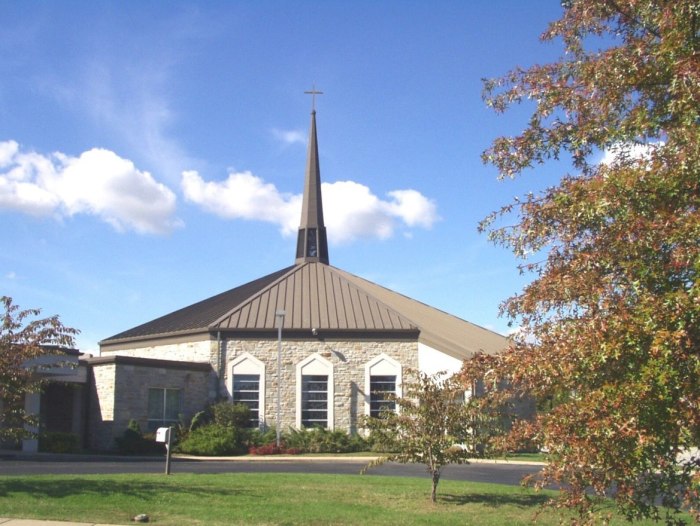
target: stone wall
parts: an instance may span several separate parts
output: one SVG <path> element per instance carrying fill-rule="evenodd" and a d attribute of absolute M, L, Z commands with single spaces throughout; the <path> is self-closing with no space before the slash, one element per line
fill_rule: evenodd
<path fill-rule="evenodd" d="M 114 439 L 122 435 L 132 418 L 136 420 L 144 433 L 148 428 L 148 401 L 150 388 L 182 389 L 182 404 L 181 411 L 185 419 L 189 420 L 197 412 L 203 409 L 210 400 L 211 370 L 210 365 L 193 364 L 165 363 L 154 360 L 134 359 L 120 360 L 116 357 L 103 357 L 94 360 L 92 367 L 94 382 L 92 386 L 92 395 L 90 403 L 90 447 L 99 450 L 107 450 L 115 448 Z"/>
<path fill-rule="evenodd" d="M 117 369 L 116 388 L 118 395 L 115 401 L 114 417 L 115 436 L 119 436 L 127 427 L 131 419 L 136 420 L 144 432 L 148 429 L 148 409 L 149 389 L 156 388 L 178 389 L 182 390 L 182 404 L 181 411 L 185 420 L 189 421 L 195 413 L 203 409 L 209 399 L 209 376 L 208 372 L 179 369 L 133 365 L 119 365 Z"/>
<path fill-rule="evenodd" d="M 114 402 L 116 372 L 116 363 L 105 363 L 89 367 L 89 382 L 90 393 L 88 405 L 88 422 L 89 426 L 88 437 L 88 448 L 100 450 L 108 449 L 112 446 L 113 438 Z"/>
<path fill-rule="evenodd" d="M 104 351 L 102 356 L 112 356 L 114 355 L 166 360 L 192 362 L 208 362 L 216 365 L 217 343 L 215 340 L 208 339 L 200 341 L 153 345 L 124 350 Z"/>
<path fill-rule="evenodd" d="M 333 421 L 329 427 L 354 433 L 358 431 L 358 418 L 365 414 L 365 402 L 367 393 L 366 378 L 366 364 L 382 354 L 401 364 L 401 372 L 406 375 L 408 369 L 418 370 L 417 341 L 341 341 L 301 340 L 297 341 L 283 340 L 281 367 L 282 376 L 280 421 L 282 429 L 298 426 L 297 405 L 297 366 L 313 355 L 332 365 L 333 387 Z M 264 418 L 267 425 L 274 425 L 276 418 L 277 392 L 277 342 L 268 340 L 222 340 L 223 376 L 220 380 L 220 392 L 231 398 L 231 365 L 244 356 L 251 356 L 263 364 L 265 369 L 265 393 Z"/>

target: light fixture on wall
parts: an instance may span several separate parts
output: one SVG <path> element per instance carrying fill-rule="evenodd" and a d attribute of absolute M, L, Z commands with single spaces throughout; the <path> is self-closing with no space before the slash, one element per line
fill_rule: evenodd
<path fill-rule="evenodd" d="M 276 419 L 276 445 L 279 449 L 281 442 L 281 426 L 280 422 L 281 408 L 281 353 L 282 331 L 282 326 L 283 328 L 286 312 L 283 310 L 278 310 L 275 314 L 276 322 L 278 333 L 277 358 L 277 396 Z"/>

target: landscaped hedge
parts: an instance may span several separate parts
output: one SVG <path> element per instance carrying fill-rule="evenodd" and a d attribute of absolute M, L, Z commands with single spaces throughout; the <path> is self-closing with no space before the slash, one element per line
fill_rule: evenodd
<path fill-rule="evenodd" d="M 210 424 L 193 429 L 184 440 L 177 445 L 175 450 L 180 453 L 205 456 L 241 455 L 247 453 L 247 435 L 246 430 L 230 426 L 219 424 Z"/>

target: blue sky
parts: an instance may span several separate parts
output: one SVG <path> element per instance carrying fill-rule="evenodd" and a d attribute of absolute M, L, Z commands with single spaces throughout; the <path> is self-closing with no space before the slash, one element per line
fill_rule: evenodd
<path fill-rule="evenodd" d="M 82 330 L 77 342 L 82 351 L 95 352 L 99 340 L 294 263 L 311 100 L 304 92 L 314 86 L 325 93 L 316 100 L 320 158 L 331 264 L 493 330 L 507 333 L 506 320 L 498 317 L 498 304 L 524 286 L 513 256 L 477 232 L 478 221 L 522 192 L 542 188 L 554 175 L 546 166 L 517 181 L 498 182 L 495 168 L 481 164 L 480 154 L 496 136 L 518 133 L 526 125 L 526 107 L 498 117 L 481 100 L 481 78 L 498 76 L 513 68 L 557 59 L 560 46 L 540 43 L 537 36 L 561 13 L 559 0 L 384 1 L 52 2 L 0 0 L 4 23 L 0 43 L 0 295 L 9 295 L 23 308 L 41 308 L 44 315 L 58 314 L 65 324 Z"/>

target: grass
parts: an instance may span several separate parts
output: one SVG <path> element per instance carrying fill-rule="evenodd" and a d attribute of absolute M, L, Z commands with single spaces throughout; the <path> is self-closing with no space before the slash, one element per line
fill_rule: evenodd
<path fill-rule="evenodd" d="M 152 523 L 162 525 L 204 524 L 213 526 L 243 524 L 273 525 L 353 525 L 357 524 L 396 525 L 530 525 L 535 514 L 553 492 L 536 493 L 523 488 L 503 485 L 445 481 L 440 483 L 438 504 L 429 501 L 429 479 L 420 478 L 344 475 L 232 473 L 215 475 L 175 474 L 170 476 L 150 474 L 138 475 L 53 475 L 0 477 L 0 515 L 7 517 L 127 524 L 136 514 L 147 513 Z M 538 524 L 559 525 L 559 516 L 548 510 L 539 516 Z M 611 524 L 626 524 L 622 518 L 617 518 Z"/>

